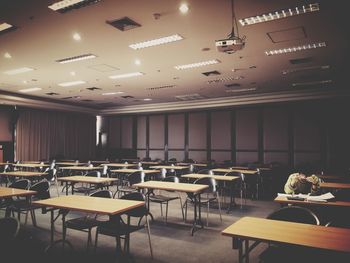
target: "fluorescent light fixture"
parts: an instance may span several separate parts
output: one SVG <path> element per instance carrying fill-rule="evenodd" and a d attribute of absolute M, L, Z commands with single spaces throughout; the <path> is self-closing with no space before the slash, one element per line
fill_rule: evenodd
<path fill-rule="evenodd" d="M 308 44 L 304 44 L 306 45 L 292 47 L 279 49 L 267 51 L 265 51 L 265 54 L 268 56 L 282 54 L 290 53 L 300 51 L 312 49 L 324 47 L 326 47 L 326 43 L 324 42 L 318 42 L 320 43 Z"/>
<path fill-rule="evenodd" d="M 137 59 L 134 61 L 135 65 L 141 65 L 141 61 L 138 59 Z"/>
<path fill-rule="evenodd" d="M 234 93 L 245 92 L 250 91 L 254 91 L 257 89 L 255 88 L 246 88 L 242 89 L 231 89 L 225 91 L 227 92 Z"/>
<path fill-rule="evenodd" d="M 188 69 L 199 67 L 210 65 L 221 63 L 222 62 L 216 59 L 215 59 L 213 60 L 212 60 L 200 62 L 189 64 L 175 66 L 175 69 L 179 70 Z"/>
<path fill-rule="evenodd" d="M 129 45 L 129 47 L 135 50 L 159 45 L 164 44 L 165 44 L 181 40 L 183 39 L 183 37 L 177 34 L 169 36 L 168 36 L 156 39 L 146 41 Z"/>
<path fill-rule="evenodd" d="M 13 27 L 13 25 L 6 23 L 1 23 L 0 26 L 0 32 L 3 31 L 7 30 Z"/>
<path fill-rule="evenodd" d="M 4 52 L 4 58 L 8 59 L 12 58 L 12 55 L 10 53 L 6 52 L 5 54 Z"/>
<path fill-rule="evenodd" d="M 151 101 L 153 99 L 149 98 L 146 98 L 142 100 L 146 101 Z"/>
<path fill-rule="evenodd" d="M 186 14 L 188 12 L 189 8 L 188 4 L 184 3 L 182 3 L 179 8 L 179 9 L 182 14 Z"/>
<path fill-rule="evenodd" d="M 63 59 L 57 60 L 55 61 L 62 64 L 74 62 L 84 60 L 95 58 L 97 57 L 96 55 L 92 54 L 85 54 L 77 56 L 76 56 Z"/>
<path fill-rule="evenodd" d="M 9 75 L 13 75 L 27 72 L 35 70 L 33 68 L 25 67 L 21 67 L 23 68 L 19 68 L 11 70 L 10 70 L 3 72 L 4 74 Z"/>
<path fill-rule="evenodd" d="M 78 85 L 84 84 L 87 82 L 80 80 L 76 81 L 69 82 L 59 83 L 58 85 L 62 87 L 66 87 Z"/>
<path fill-rule="evenodd" d="M 320 85 L 328 84 L 332 83 L 332 80 L 322 80 L 320 81 L 315 81 L 303 82 L 293 83 L 292 85 L 293 87 L 304 86 Z"/>
<path fill-rule="evenodd" d="M 110 92 L 102 93 L 103 96 L 114 95 L 118 94 L 122 94 L 125 92 L 119 91 L 115 92 Z"/>
<path fill-rule="evenodd" d="M 90 4 L 95 3 L 101 1 L 99 0 L 64 0 L 55 3 L 47 7 L 50 9 L 54 11 L 62 12 L 62 13 L 67 11 L 71 9 L 77 8 Z"/>
<path fill-rule="evenodd" d="M 130 78 L 131 77 L 141 76 L 145 74 L 141 72 L 131 72 L 133 73 L 129 73 L 116 75 L 109 76 L 109 78 L 114 79 Z"/>
<path fill-rule="evenodd" d="M 298 7 L 286 9 L 285 10 L 275 11 L 268 13 L 251 17 L 250 17 L 238 20 L 242 26 L 251 25 L 259 23 L 271 21 L 289 17 L 297 15 L 319 11 L 319 4 L 317 3 L 312 3 L 314 4 L 305 5 Z"/>
<path fill-rule="evenodd" d="M 32 88 L 22 89 L 18 91 L 24 93 L 30 92 L 33 92 L 38 91 L 43 89 L 38 87 L 34 87 Z"/>
<path fill-rule="evenodd" d="M 77 41 L 80 41 L 81 39 L 81 35 L 78 33 L 74 33 L 73 35 L 73 39 Z"/>
<path fill-rule="evenodd" d="M 292 69 L 287 69 L 282 71 L 282 74 L 285 75 L 293 73 L 301 72 L 311 70 L 323 70 L 330 69 L 330 66 L 328 65 L 324 65 L 322 66 L 316 66 L 304 67 Z"/>
<path fill-rule="evenodd" d="M 215 79 L 207 81 L 208 84 L 212 84 L 224 82 L 236 80 L 240 80 L 244 78 L 243 76 L 230 76 L 232 77 L 227 77 Z"/>

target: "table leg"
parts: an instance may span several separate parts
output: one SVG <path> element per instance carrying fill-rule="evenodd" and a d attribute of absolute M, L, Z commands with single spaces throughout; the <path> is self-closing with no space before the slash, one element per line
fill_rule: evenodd
<path fill-rule="evenodd" d="M 227 211 L 228 214 L 233 206 L 234 208 L 236 205 L 234 197 L 234 181 L 231 181 L 230 184 L 230 201 Z"/>
<path fill-rule="evenodd" d="M 201 195 L 199 194 L 195 195 L 194 196 L 194 218 L 193 225 L 191 231 L 191 235 L 193 236 L 195 231 L 199 230 L 198 229 L 197 226 L 201 226 L 199 227 L 202 228 L 204 227 L 203 223 L 201 219 Z M 198 210 L 198 214 L 197 216 L 197 212 Z"/>
<path fill-rule="evenodd" d="M 249 241 L 247 238 L 245 241 L 245 260 L 246 258 L 245 262 L 248 263 L 249 263 L 249 251 L 250 253 L 249 245 Z"/>

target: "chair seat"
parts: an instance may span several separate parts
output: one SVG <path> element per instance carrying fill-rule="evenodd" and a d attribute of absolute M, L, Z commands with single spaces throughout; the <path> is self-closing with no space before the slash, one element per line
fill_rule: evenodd
<path fill-rule="evenodd" d="M 116 224 L 118 223 L 108 221 L 107 222 L 103 222 L 99 224 L 98 228 L 98 232 L 101 234 L 107 235 L 110 236 L 122 236 L 139 230 L 144 228 L 144 226 L 142 224 L 141 226 L 137 225 L 132 225 L 128 226 L 124 223 Z"/>
<path fill-rule="evenodd" d="M 72 219 L 66 221 L 66 226 L 69 228 L 78 230 L 89 229 L 94 227 L 98 225 L 99 223 L 99 221 L 93 218 L 87 217 L 81 217 Z"/>
<path fill-rule="evenodd" d="M 174 200 L 179 199 L 179 197 L 172 196 L 156 195 L 152 195 L 149 197 L 150 201 L 158 203 L 168 202 Z"/>

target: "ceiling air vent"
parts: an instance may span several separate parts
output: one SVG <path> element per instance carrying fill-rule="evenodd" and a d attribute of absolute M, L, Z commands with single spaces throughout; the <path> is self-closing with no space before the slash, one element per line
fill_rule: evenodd
<path fill-rule="evenodd" d="M 175 85 L 163 85 L 165 86 L 161 86 L 155 87 L 147 88 L 147 90 L 152 91 L 154 91 L 159 90 L 173 88 L 177 86 Z"/>
<path fill-rule="evenodd" d="M 211 76 L 220 75 L 221 73 L 215 70 L 213 71 L 203 72 L 202 74 L 206 76 Z"/>
<path fill-rule="evenodd" d="M 52 4 L 53 5 L 48 6 L 48 8 L 54 11 L 61 13 L 65 13 L 74 9 L 76 9 L 92 4 L 94 4 L 101 1 L 102 0 L 62 0 L 64 1 L 59 1 Z"/>
<path fill-rule="evenodd" d="M 93 102 L 93 100 L 89 99 L 84 99 L 80 101 L 87 102 Z"/>
<path fill-rule="evenodd" d="M 133 29 L 139 27 L 141 27 L 142 26 L 128 17 L 122 17 L 124 18 L 113 20 L 107 20 L 106 23 L 109 24 L 114 27 L 122 31 L 125 31 Z"/>
<path fill-rule="evenodd" d="M 53 92 L 49 92 L 45 94 L 48 95 L 53 96 L 56 95 L 60 95 L 57 93 Z"/>
<path fill-rule="evenodd" d="M 191 100 L 203 99 L 206 98 L 201 95 L 197 93 L 193 94 L 179 95 L 174 97 L 178 100 L 180 100 L 184 101 Z"/>
<path fill-rule="evenodd" d="M 292 86 L 294 87 L 307 86 L 322 85 L 331 84 L 332 82 L 332 80 L 322 80 L 320 81 L 315 81 L 303 82 L 293 83 Z"/>
<path fill-rule="evenodd" d="M 296 64 L 300 64 L 309 63 L 313 61 L 312 57 L 305 57 L 307 58 L 303 58 L 293 59 L 289 60 L 291 64 L 295 65 Z"/>
<path fill-rule="evenodd" d="M 225 86 L 228 88 L 236 88 L 241 86 L 241 84 L 237 83 L 234 83 L 230 84 L 226 84 Z"/>
<path fill-rule="evenodd" d="M 229 76 L 231 77 L 226 77 L 210 80 L 206 82 L 209 84 L 213 84 L 225 82 L 229 81 L 240 80 L 245 78 L 242 76 Z"/>

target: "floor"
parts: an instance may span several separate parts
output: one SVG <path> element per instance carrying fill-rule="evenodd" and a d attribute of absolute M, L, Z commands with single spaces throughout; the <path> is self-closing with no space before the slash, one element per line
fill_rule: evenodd
<path fill-rule="evenodd" d="M 154 256 L 151 260 L 146 231 L 140 231 L 132 234 L 130 249 L 131 255 L 122 257 L 115 252 L 115 239 L 100 234 L 96 253 L 86 250 L 87 233 L 69 229 L 67 233 L 67 238 L 73 246 L 73 250 L 65 248 L 64 252 L 59 244 L 48 253 L 43 253 L 50 241 L 50 214 L 42 214 L 40 209 L 36 211 L 38 226 L 33 227 L 30 217 L 25 225 L 23 217 L 21 221 L 21 230 L 15 252 L 11 252 L 11 262 L 23 262 L 23 258 L 35 262 L 136 262 L 209 262 L 237 262 L 238 252 L 231 248 L 231 239 L 220 234 L 222 230 L 244 216 L 265 217 L 280 206 L 270 201 L 253 201 L 248 199 L 242 209 L 238 204 L 228 215 L 225 210 L 222 214 L 222 224 L 220 221 L 218 209 L 213 207 L 209 214 L 209 226 L 196 232 L 194 236 L 190 235 L 192 212 L 192 206 L 189 207 L 188 222 L 184 223 L 181 216 L 180 205 L 178 201 L 173 201 L 169 206 L 168 222 L 166 225 L 160 214 L 159 204 L 151 203 L 151 211 L 155 219 L 151 224 L 151 236 Z M 258 262 L 257 256 L 267 245 L 261 244 L 251 254 L 251 262 Z M 55 239 L 60 239 L 62 235 L 60 218 L 55 223 Z M 202 209 L 203 222 L 206 223 L 206 208 Z M 51 186 L 51 196 L 57 195 L 55 186 Z M 77 213 L 70 213 L 69 217 L 81 216 Z M 0 210 L 0 217 L 4 216 L 4 212 Z M 111 190 L 116 190 L 113 186 Z M 59 185 L 61 195 L 61 189 Z"/>

